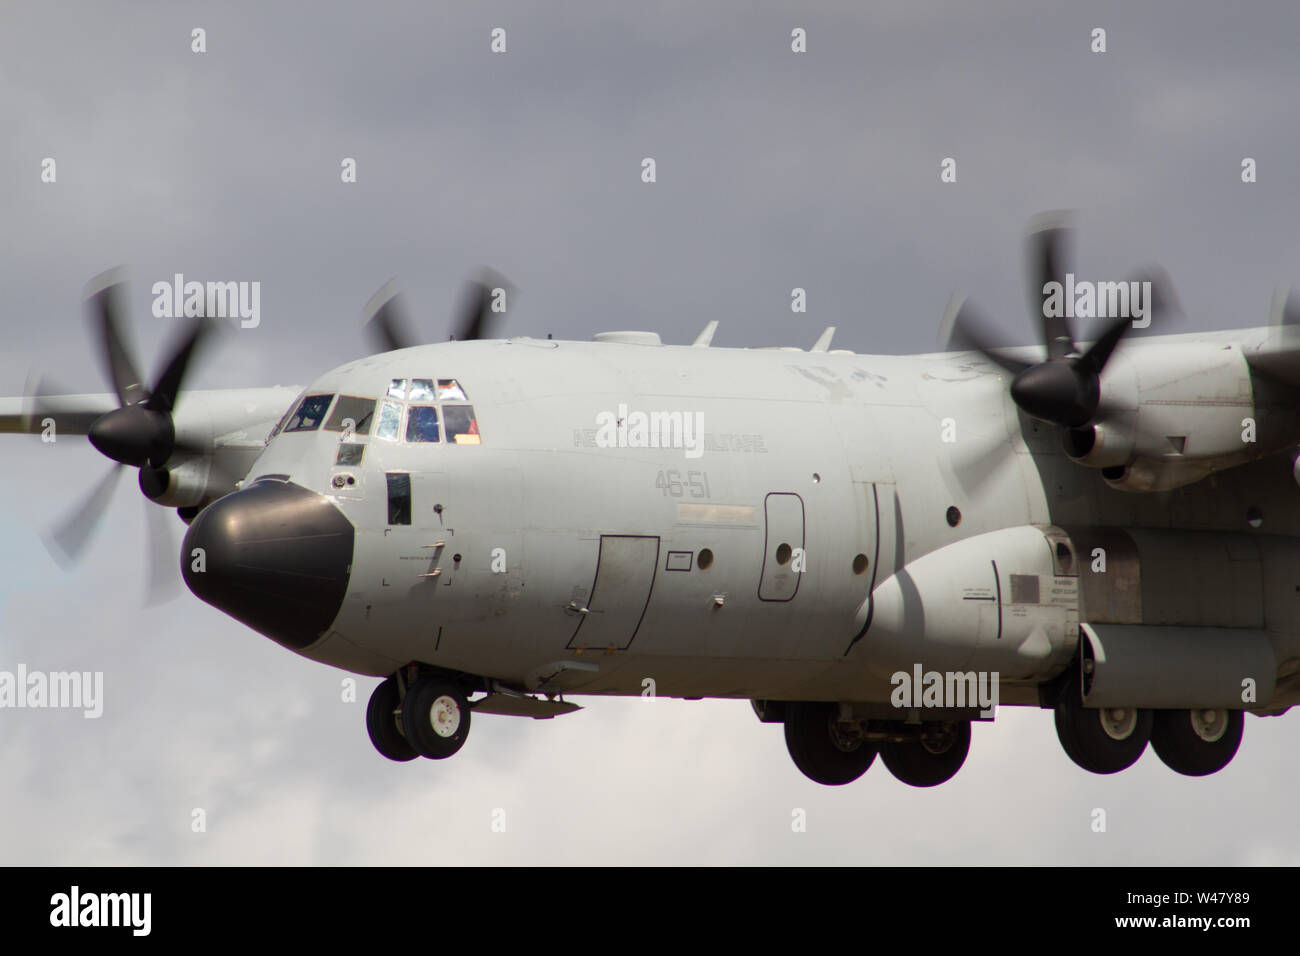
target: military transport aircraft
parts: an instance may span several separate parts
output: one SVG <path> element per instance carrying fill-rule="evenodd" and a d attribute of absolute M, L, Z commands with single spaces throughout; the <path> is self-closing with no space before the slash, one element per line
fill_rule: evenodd
<path fill-rule="evenodd" d="M 747 698 L 761 721 L 781 724 L 793 763 L 814 782 L 839 786 L 862 776 L 878 754 L 896 779 L 918 787 L 945 782 L 966 760 L 972 721 L 992 719 L 993 704 L 1052 708 L 1062 748 L 1082 769 L 1107 775 L 1131 766 L 1148 747 L 1179 774 L 1210 775 L 1232 760 L 1248 713 L 1276 717 L 1300 700 L 1300 514 L 1293 464 L 1300 435 L 1300 352 L 1292 308 L 1282 303 L 1271 326 L 1213 333 L 1126 337 L 1132 318 L 1113 315 L 1091 345 L 1079 344 L 1067 316 L 1044 306 L 1051 282 L 1066 283 L 1064 225 L 1048 222 L 1030 233 L 1031 301 L 1044 347 L 1000 348 L 972 304 L 955 299 L 947 320 L 949 351 L 910 356 L 863 355 L 830 348 L 831 329 L 809 350 L 713 348 L 714 321 L 688 346 L 664 345 L 653 331 L 603 332 L 589 342 L 487 337 L 487 325 L 511 300 L 505 281 L 487 276 L 443 344 L 413 345 L 391 285 L 367 304 L 368 324 L 386 350 L 328 371 L 308 387 L 182 391 L 184 376 L 211 323 L 196 321 L 148 385 L 124 344 L 120 287 L 100 281 L 87 298 L 113 394 L 49 396 L 42 388 L 0 406 L 0 431 L 83 435 L 117 465 L 54 539 L 75 555 L 123 465 L 138 468 L 140 490 L 187 522 L 180 569 L 194 595 L 298 654 L 354 673 L 382 677 L 367 710 L 372 744 L 387 759 L 448 758 L 464 745 L 474 714 L 551 718 L 577 710 L 574 695 Z M 1159 273 L 1147 304 L 1161 314 L 1175 303 Z"/>

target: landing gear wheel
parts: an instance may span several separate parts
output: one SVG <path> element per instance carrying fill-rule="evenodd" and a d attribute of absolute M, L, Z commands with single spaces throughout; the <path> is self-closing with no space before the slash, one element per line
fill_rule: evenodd
<path fill-rule="evenodd" d="M 846 733 L 837 723 L 838 705 L 824 702 L 787 702 L 785 706 L 785 736 L 788 750 L 797 768 L 814 782 L 834 786 L 850 783 L 865 773 L 875 758 L 877 751 L 875 747 L 858 737 Z"/>
<path fill-rule="evenodd" d="M 390 676 L 375 688 L 368 703 L 366 715 L 366 725 L 372 744 L 379 753 L 390 760 L 401 762 L 412 760 L 418 755 L 403 733 L 401 726 L 399 690 L 395 677 Z"/>
<path fill-rule="evenodd" d="M 881 746 L 881 757 L 886 766 L 898 781 L 916 787 L 932 787 L 949 780 L 963 765 L 969 751 L 971 734 L 969 721 L 958 721 L 923 733 L 920 739 L 900 742 L 890 741 Z"/>
<path fill-rule="evenodd" d="M 1243 711 L 1218 708 L 1199 708 L 1190 710 L 1156 710 L 1151 742 L 1156 753 L 1169 768 L 1181 774 L 1191 776 L 1205 776 L 1219 771 L 1232 760 L 1240 744 L 1244 727 Z"/>
<path fill-rule="evenodd" d="M 1055 723 L 1059 741 L 1066 754 L 1081 768 L 1097 774 L 1112 774 L 1128 768 L 1140 758 L 1151 738 L 1153 723 L 1152 711 L 1141 708 L 1085 708 L 1076 677 L 1068 681 L 1062 689 L 1055 708 Z"/>
<path fill-rule="evenodd" d="M 418 679 L 408 690 L 402 709 L 403 732 L 419 755 L 432 759 L 444 759 L 456 753 L 464 743 L 469 732 L 471 712 L 465 696 L 455 683 L 441 677 L 427 675 Z"/>

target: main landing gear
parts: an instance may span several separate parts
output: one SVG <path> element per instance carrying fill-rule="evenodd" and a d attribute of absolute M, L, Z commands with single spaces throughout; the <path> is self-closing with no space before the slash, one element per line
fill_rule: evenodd
<path fill-rule="evenodd" d="M 888 770 L 901 782 L 918 787 L 932 787 L 951 779 L 964 763 L 970 747 L 970 721 L 962 720 L 909 725 L 898 721 L 842 720 L 839 704 L 826 702 L 785 702 L 779 706 L 783 717 L 787 747 L 797 768 L 812 781 L 831 786 L 845 785 L 862 776 L 879 754 Z M 772 707 L 766 705 L 759 713 L 760 719 L 776 722 L 764 714 Z"/>
<path fill-rule="evenodd" d="M 373 745 L 380 754 L 391 760 L 402 762 L 421 756 L 431 759 L 444 759 L 453 755 L 463 746 L 470 728 L 471 710 L 464 692 L 457 682 L 445 676 L 432 672 L 422 674 L 406 687 L 404 696 L 396 674 L 387 678 L 372 693 L 367 710 L 367 728 Z"/>
<path fill-rule="evenodd" d="M 1218 708 L 1202 708 L 1186 710 L 1151 710 L 1139 708 L 1088 708 L 1083 706 L 1078 680 L 1075 676 L 1063 685 L 1055 707 L 1055 720 L 1058 738 L 1067 755 L 1079 766 L 1093 773 L 1110 774 L 1126 769 L 1139 759 L 1149 743 L 1160 759 L 1173 771 L 1190 776 L 1202 776 L 1214 773 L 1226 766 L 1236 753 L 1242 737 L 1244 720 L 1243 711 Z"/>

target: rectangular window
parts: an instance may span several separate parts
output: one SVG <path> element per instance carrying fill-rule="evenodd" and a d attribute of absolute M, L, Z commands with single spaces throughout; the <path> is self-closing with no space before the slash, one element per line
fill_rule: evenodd
<path fill-rule="evenodd" d="M 335 462 L 336 466 L 361 466 L 365 449 L 365 444 L 344 442 L 339 444 Z"/>
<path fill-rule="evenodd" d="M 433 379 L 411 379 L 407 398 L 413 402 L 430 402 L 436 399 Z"/>
<path fill-rule="evenodd" d="M 325 430 L 339 432 L 347 430 L 347 423 L 351 422 L 351 432 L 358 436 L 367 436 L 371 428 L 376 402 L 372 399 L 346 395 L 341 395 L 325 426 Z"/>
<path fill-rule="evenodd" d="M 307 431 L 319 429 L 334 396 L 330 395 L 311 395 L 306 397 L 290 417 L 283 432 Z"/>
<path fill-rule="evenodd" d="M 467 395 L 463 389 L 455 379 L 439 379 L 437 387 L 437 396 L 439 400 L 467 401 Z"/>
<path fill-rule="evenodd" d="M 405 436 L 407 442 L 439 442 L 438 411 L 435 406 L 425 406 L 413 405 L 409 407 Z"/>
<path fill-rule="evenodd" d="M 480 444 L 481 440 L 473 407 L 469 405 L 444 405 L 443 409 L 444 419 L 448 442 L 453 442 L 457 444 Z"/>
<path fill-rule="evenodd" d="M 386 473 L 388 498 L 388 525 L 411 525 L 411 490 L 410 475 L 406 473 Z"/>
<path fill-rule="evenodd" d="M 376 431 L 376 437 L 385 440 L 396 441 L 399 436 L 402 406 L 396 402 L 386 401 L 382 405 L 379 420 Z"/>
<path fill-rule="evenodd" d="M 400 400 L 405 399 L 406 383 L 406 379 L 395 379 L 390 382 L 387 394 L 388 398 Z"/>

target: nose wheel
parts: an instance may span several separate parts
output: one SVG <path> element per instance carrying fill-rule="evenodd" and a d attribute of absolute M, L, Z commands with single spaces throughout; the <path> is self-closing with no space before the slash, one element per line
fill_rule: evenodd
<path fill-rule="evenodd" d="M 402 726 L 399 688 L 394 677 L 390 676 L 376 687 L 370 698 L 366 715 L 366 725 L 372 744 L 381 755 L 393 761 L 402 762 L 413 760 L 418 754 L 405 736 Z"/>
<path fill-rule="evenodd" d="M 453 755 L 463 746 L 470 728 L 471 711 L 465 695 L 455 683 L 442 676 L 428 674 L 417 679 L 408 690 L 401 709 L 402 730 L 405 738 L 420 755 L 432 759 L 444 759 Z"/>

